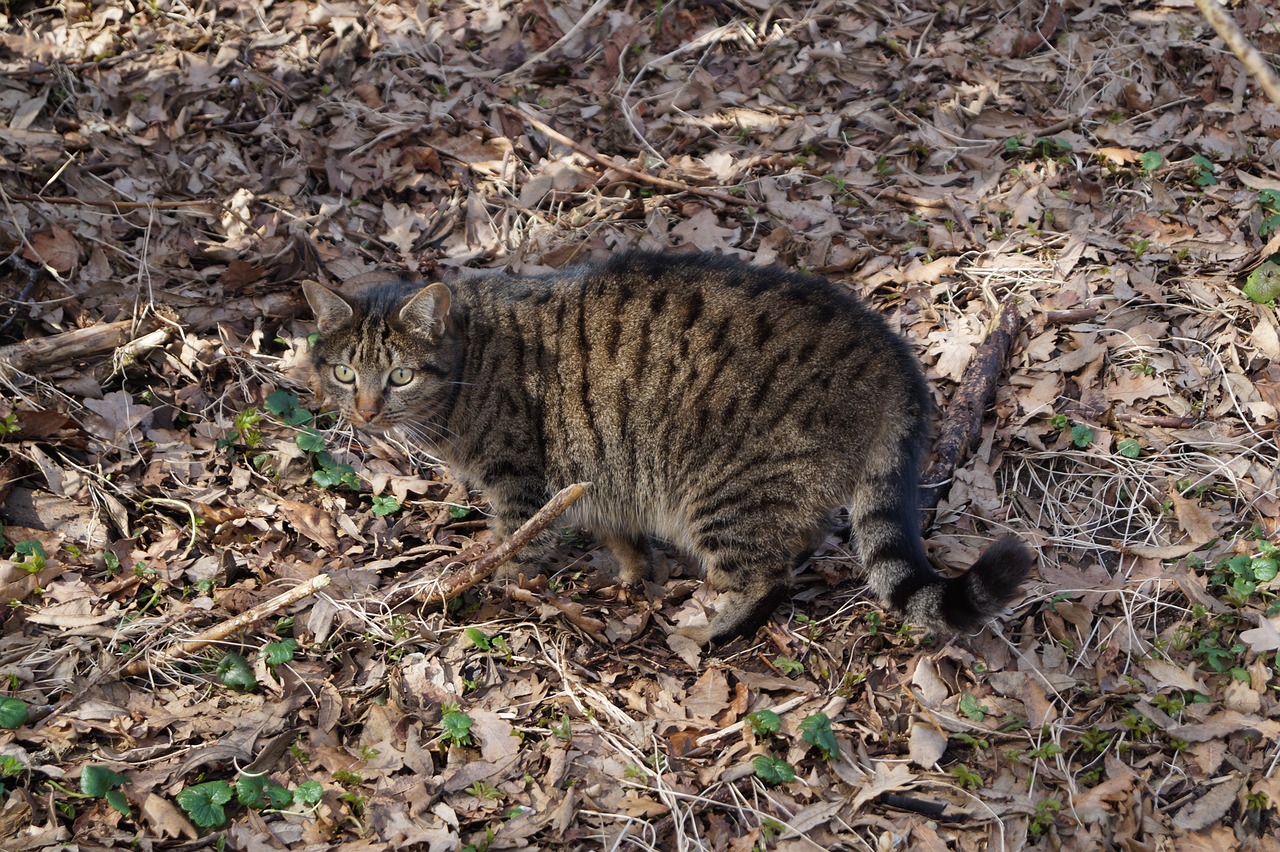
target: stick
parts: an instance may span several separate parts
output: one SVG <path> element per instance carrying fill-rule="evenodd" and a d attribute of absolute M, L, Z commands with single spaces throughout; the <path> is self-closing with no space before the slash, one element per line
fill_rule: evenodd
<path fill-rule="evenodd" d="M 144 334 L 156 329 L 157 323 L 149 319 L 140 330 L 132 319 L 75 329 L 46 337 L 28 339 L 0 348 L 0 377 L 15 372 L 29 373 L 56 365 L 99 355 L 114 350 L 131 340 L 140 332 Z"/>
<path fill-rule="evenodd" d="M 1246 38 L 1235 21 L 1219 4 L 1216 0 L 1196 0 L 1196 4 L 1203 15 L 1248 72 L 1253 76 L 1273 105 L 1280 107 L 1280 78 L 1264 57 Z"/>
<path fill-rule="evenodd" d="M 554 43 L 527 60 L 513 70 L 498 76 L 494 81 L 497 82 L 513 78 L 543 60 L 574 37 L 580 31 L 601 11 L 608 6 L 610 0 L 598 0 Z"/>
<path fill-rule="evenodd" d="M 590 486 L 590 482 L 570 484 L 555 495 L 524 524 L 499 545 L 477 557 L 463 568 L 433 584 L 418 589 L 412 597 L 428 607 L 443 607 L 452 599 L 485 580 L 548 526 L 575 502 L 584 495 Z M 389 601 L 390 605 L 395 606 L 402 601 Z"/>
<path fill-rule="evenodd" d="M 209 645 L 222 640 L 254 623 L 274 614 L 330 585 L 331 580 L 328 574 L 320 574 L 310 580 L 182 642 L 153 659 L 143 658 L 136 659 L 124 668 L 124 676 L 141 675 L 149 669 L 176 662 L 201 650 Z"/>
<path fill-rule="evenodd" d="M 179 324 L 189 331 L 203 332 L 228 316 L 240 312 L 247 316 L 292 316 L 300 308 L 301 300 L 295 290 L 248 298 L 227 304 L 208 306 L 198 304 L 179 309 L 179 321 L 149 316 L 139 324 L 126 320 L 68 331 L 42 338 L 33 338 L 0 348 L 0 380 L 16 373 L 30 373 L 78 360 L 90 360 L 120 348 L 136 338 L 149 333 L 164 325 L 175 326 Z"/>
<path fill-rule="evenodd" d="M 527 123 L 543 134 L 589 158 L 604 168 L 613 170 L 640 182 L 678 192 L 698 195 L 732 205 L 762 207 L 763 203 L 724 194 L 713 190 L 692 186 L 668 179 L 655 176 L 612 161 L 553 129 L 544 123 L 511 105 L 503 104 L 505 110 Z"/>
<path fill-rule="evenodd" d="M 1015 304 L 1007 303 L 1001 312 L 996 325 L 987 335 L 966 372 L 945 413 L 944 422 L 935 445 L 935 457 L 922 478 L 920 508 L 923 512 L 932 513 L 949 490 L 954 472 L 978 443 L 984 412 L 994 398 L 996 385 L 1009 351 L 1019 331 L 1021 320 Z"/>

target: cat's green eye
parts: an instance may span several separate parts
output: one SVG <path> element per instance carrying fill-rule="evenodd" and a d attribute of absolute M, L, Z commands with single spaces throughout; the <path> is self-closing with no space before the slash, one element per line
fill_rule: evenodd
<path fill-rule="evenodd" d="M 413 380 L 415 373 L 414 369 L 402 367 L 391 371 L 388 378 L 389 383 L 396 386 L 403 386 L 408 384 Z"/>
<path fill-rule="evenodd" d="M 344 384 L 350 384 L 355 381 L 356 375 L 353 369 L 347 365 L 340 364 L 333 367 L 333 375 L 336 380 Z"/>

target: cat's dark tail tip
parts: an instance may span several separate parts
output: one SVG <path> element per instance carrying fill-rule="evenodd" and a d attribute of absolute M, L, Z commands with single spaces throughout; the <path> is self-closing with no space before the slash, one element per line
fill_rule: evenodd
<path fill-rule="evenodd" d="M 940 613 L 947 629 L 954 632 L 973 632 L 1001 611 L 1018 596 L 1022 584 L 1029 575 L 1035 560 L 1032 550 L 1016 538 L 1004 537 L 991 543 L 966 574 L 946 580 L 940 598 Z"/>

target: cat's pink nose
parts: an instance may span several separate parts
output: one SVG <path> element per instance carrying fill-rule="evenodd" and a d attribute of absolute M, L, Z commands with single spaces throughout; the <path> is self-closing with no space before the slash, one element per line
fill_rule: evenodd
<path fill-rule="evenodd" d="M 355 414 L 364 422 L 370 422 L 378 416 L 380 412 L 380 401 L 376 399 L 357 399 L 355 406 Z"/>

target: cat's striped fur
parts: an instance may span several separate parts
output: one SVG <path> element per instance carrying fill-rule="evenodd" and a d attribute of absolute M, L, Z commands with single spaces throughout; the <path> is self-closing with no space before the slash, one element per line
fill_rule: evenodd
<path fill-rule="evenodd" d="M 785 594 L 791 570 L 827 533 L 835 509 L 846 505 L 872 589 L 882 600 L 932 631 L 973 630 L 1008 603 L 1030 569 L 1031 552 L 1011 538 L 993 544 L 965 576 L 944 580 L 925 559 L 917 507 L 918 468 L 927 446 L 928 388 L 908 347 L 880 317 L 845 291 L 822 279 L 710 256 L 632 252 L 549 276 L 475 278 L 419 289 L 402 284 L 344 297 L 313 283 L 305 287 L 321 331 L 313 354 L 323 394 L 359 427 L 403 430 L 430 442 L 441 459 L 483 488 L 494 508 L 500 533 L 511 532 L 562 486 L 584 480 L 594 483 L 569 520 L 596 533 L 616 553 L 625 582 L 637 581 L 647 572 L 650 535 L 671 542 L 697 558 L 722 597 L 709 628 L 687 632 L 702 643 L 754 632 Z M 545 536 L 515 568 L 529 572 L 552 540 Z"/>

